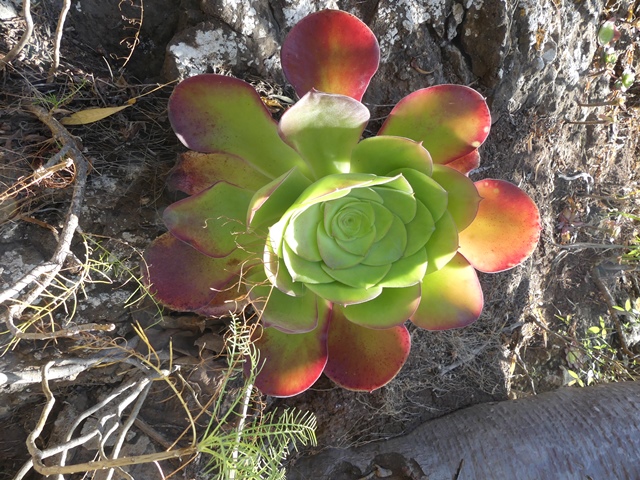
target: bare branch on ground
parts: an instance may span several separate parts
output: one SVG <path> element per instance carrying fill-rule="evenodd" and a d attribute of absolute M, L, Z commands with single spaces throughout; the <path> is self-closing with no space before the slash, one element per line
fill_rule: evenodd
<path fill-rule="evenodd" d="M 55 250 L 50 261 L 35 267 L 12 286 L 0 293 L 0 304 L 5 304 L 5 309 L 0 314 L 0 319 L 6 324 L 14 338 L 37 340 L 75 336 L 80 332 L 95 331 L 111 331 L 116 328 L 113 324 L 86 324 L 52 332 L 44 333 L 25 333 L 15 325 L 15 320 L 46 291 L 61 270 L 66 260 L 71 254 L 70 246 L 74 235 L 78 227 L 79 217 L 84 195 L 89 165 L 74 137 L 49 112 L 38 106 L 29 103 L 24 107 L 35 115 L 38 119 L 48 126 L 56 140 L 67 150 L 73 162 L 75 181 L 71 202 L 64 225 Z M 35 285 L 21 296 L 20 292 L 31 285 Z"/>
<path fill-rule="evenodd" d="M 48 73 L 47 83 L 52 83 L 56 72 L 59 66 L 60 52 L 60 42 L 61 44 L 63 30 L 66 17 L 71 5 L 71 0 L 64 0 L 63 6 L 60 14 L 56 30 L 55 38 L 54 43 L 54 47 L 53 62 Z"/>
<path fill-rule="evenodd" d="M 31 456 L 12 480 L 22 480 L 32 468 L 42 475 L 56 475 L 59 480 L 64 480 L 63 474 L 107 470 L 105 479 L 111 479 L 116 468 L 138 464 L 165 460 L 192 455 L 196 453 L 195 445 L 168 451 L 129 457 L 118 457 L 128 432 L 135 422 L 153 381 L 167 378 L 173 371 L 158 369 L 150 369 L 133 358 L 119 358 L 126 363 L 131 363 L 144 373 L 118 387 L 105 398 L 79 415 L 69 427 L 62 444 L 50 446 L 42 451 L 35 445 L 47 421 L 55 403 L 55 399 L 49 386 L 49 382 L 52 378 L 51 372 L 57 362 L 51 361 L 41 368 L 41 378 L 42 388 L 46 398 L 46 402 L 39 420 L 27 440 L 27 447 Z M 95 438 L 99 439 L 99 460 L 71 465 L 65 465 L 69 450 L 86 444 Z M 89 368 L 113 360 L 113 358 L 104 356 L 85 359 L 75 359 L 80 367 Z M 74 438 L 74 433 L 80 425 L 92 416 L 98 417 L 94 427 L 80 436 Z M 59 465 L 46 466 L 42 460 L 61 454 Z M 110 437 L 117 433 L 115 444 L 108 456 L 105 452 L 105 446 Z M 125 419 L 125 412 L 132 403 L 133 407 Z M 122 351 L 120 357 L 126 352 Z"/>

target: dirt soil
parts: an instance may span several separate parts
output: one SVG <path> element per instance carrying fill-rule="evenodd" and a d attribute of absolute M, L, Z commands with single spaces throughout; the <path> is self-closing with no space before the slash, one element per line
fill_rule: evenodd
<path fill-rule="evenodd" d="M 181 21 L 168 14 L 165 30 L 136 30 L 136 9 L 121 5 L 120 23 L 109 26 L 118 48 L 96 44 L 87 25 L 71 24 L 63 33 L 61 65 L 51 81 L 47 81 L 60 3 L 44 0 L 32 7 L 35 33 L 23 52 L 0 75 L 0 296 L 3 318 L 28 291 L 19 285 L 14 295 L 3 296 L 30 270 L 51 260 L 64 232 L 80 172 L 66 161 L 62 143 L 28 106 L 35 104 L 58 119 L 89 107 L 127 107 L 95 123 L 66 127 L 89 164 L 84 196 L 78 210 L 79 228 L 70 245 L 75 258 L 67 259 L 52 284 L 24 309 L 15 324 L 30 335 L 17 341 L 15 331 L 0 323 L 0 466 L 0 480 L 13 478 L 29 457 L 25 442 L 37 424 L 46 399 L 39 381 L 40 368 L 50 360 L 108 357 L 98 368 L 83 368 L 50 383 L 56 402 L 35 444 L 44 449 L 81 413 L 125 385 L 149 373 L 148 363 L 168 369 L 169 358 L 182 369 L 172 377 L 192 412 L 215 396 L 224 359 L 219 357 L 228 320 L 205 319 L 179 312 L 162 312 L 140 289 L 139 263 L 146 244 L 164 231 L 160 212 L 175 199 L 163 182 L 182 148 L 170 129 L 165 108 L 173 85 L 160 78 L 164 48 Z M 625 67 L 638 68 L 638 2 L 609 2 L 600 21 L 613 16 L 628 20 L 616 48 L 622 55 L 607 68 L 598 49 L 589 72 L 580 79 L 580 89 L 565 92 L 553 109 L 542 98 L 513 111 L 492 93 L 491 78 L 473 82 L 494 106 L 492 132 L 481 150 L 483 163 L 471 178 L 503 178 L 521 186 L 539 205 L 544 230 L 536 253 L 523 265 L 508 272 L 480 276 L 485 296 L 485 309 L 479 321 L 464 330 L 443 332 L 412 331 L 412 353 L 406 366 L 391 384 L 369 395 L 339 389 L 323 376 L 310 391 L 291 399 L 262 398 L 268 408 L 293 406 L 317 414 L 319 447 L 355 445 L 399 435 L 420 423 L 472 404 L 531 395 L 570 384 L 635 379 L 640 371 L 635 356 L 640 353 L 638 314 L 611 309 L 639 299 L 640 148 L 638 144 L 640 89 L 638 82 L 625 92 L 612 88 Z M 150 453 L 189 441 L 185 410 L 167 383 L 155 381 L 126 440 L 123 455 Z M 0 23 L 0 52 L 11 50 L 25 29 L 24 19 L 15 17 Z M 133 478 L 160 478 L 181 467 L 179 460 L 130 469 Z M 248 71 L 236 75 L 292 96 L 291 88 Z M 379 125 L 391 107 L 372 96 L 369 106 Z M 195 478 L 203 463 L 199 458 L 177 476 Z M 88 447 L 77 451 L 73 463 L 91 460 L 95 450 Z M 140 45 L 127 42 L 139 32 Z M 581 106 L 601 100 L 610 105 Z"/>

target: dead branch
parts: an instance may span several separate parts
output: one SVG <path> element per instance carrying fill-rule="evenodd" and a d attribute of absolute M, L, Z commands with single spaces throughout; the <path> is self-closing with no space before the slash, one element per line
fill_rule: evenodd
<path fill-rule="evenodd" d="M 60 45 L 62 38 L 63 30 L 66 17 L 71 5 L 71 0 L 64 0 L 63 6 L 59 17 L 57 26 L 56 31 L 54 43 L 54 49 L 53 62 L 48 73 L 47 83 L 52 83 L 56 72 L 59 66 L 60 52 Z"/>
<path fill-rule="evenodd" d="M 81 373 L 101 363 L 124 362 L 141 369 L 140 363 L 130 356 L 129 352 L 120 348 L 111 348 L 113 349 L 103 350 L 101 354 L 96 356 L 84 358 L 69 358 L 54 360 L 48 371 L 48 380 L 67 379 L 71 380 Z M 13 371 L 3 371 L 0 375 L 0 386 L 5 390 L 12 391 L 14 385 L 20 385 L 42 383 L 42 372 L 41 367 L 34 367 L 28 366 L 24 368 L 18 368 Z"/>
<path fill-rule="evenodd" d="M 5 305 L 5 310 L 0 315 L 0 319 L 6 324 L 14 338 L 38 340 L 74 336 L 83 331 L 111 331 L 116 327 L 112 325 L 88 324 L 48 333 L 25 333 L 15 325 L 14 320 L 20 317 L 26 308 L 34 303 L 51 284 L 61 270 L 66 260 L 71 254 L 70 245 L 79 223 L 79 216 L 84 196 L 89 163 L 84 156 L 75 138 L 48 112 L 42 108 L 28 103 L 25 108 L 33 113 L 38 119 L 48 126 L 54 137 L 63 147 L 67 149 L 72 161 L 75 174 L 75 182 L 71 201 L 63 229 L 60 235 L 57 246 L 50 261 L 36 267 L 25 275 L 12 286 L 0 293 L 0 304 L 12 302 L 10 306 Z M 35 285 L 21 296 L 20 292 L 31 285 Z"/>
<path fill-rule="evenodd" d="M 4 57 L 0 59 L 0 71 L 4 70 L 7 64 L 11 62 L 22 50 L 31 38 L 34 28 L 33 21 L 30 10 L 30 0 L 23 0 L 23 13 L 26 23 L 26 29 L 23 35 L 19 41 Z"/>
<path fill-rule="evenodd" d="M 55 404 L 55 399 L 49 386 L 49 380 L 58 372 L 54 372 L 57 361 L 50 361 L 41 368 L 41 378 L 42 388 L 46 398 L 46 403 L 39 420 L 27 440 L 27 447 L 31 457 L 14 477 L 14 480 L 21 480 L 32 468 L 42 475 L 57 475 L 61 480 L 63 474 L 108 470 L 106 480 L 110 479 L 115 468 L 188 456 L 196 453 L 195 445 L 168 451 L 131 457 L 118 457 L 128 432 L 135 422 L 153 381 L 167 377 L 176 370 L 177 366 L 170 370 L 150 369 L 136 359 L 128 357 L 118 359 L 136 366 L 144 374 L 120 386 L 95 405 L 80 414 L 70 426 L 62 444 L 41 450 L 37 447 L 36 442 Z M 67 455 L 71 449 L 84 445 L 96 437 L 100 439 L 99 445 L 100 459 L 95 461 L 72 465 L 65 465 Z M 73 438 L 75 432 L 82 423 L 100 412 L 94 428 L 79 437 Z M 87 368 L 114 360 L 113 356 L 85 359 L 75 359 L 78 365 Z M 116 431 L 118 434 L 109 459 L 105 452 L 105 446 L 108 440 Z M 61 453 L 60 465 L 46 466 L 42 460 Z M 124 421 L 125 411 L 132 403 L 133 407 Z M 120 358 L 127 353 L 124 351 L 119 353 Z"/>

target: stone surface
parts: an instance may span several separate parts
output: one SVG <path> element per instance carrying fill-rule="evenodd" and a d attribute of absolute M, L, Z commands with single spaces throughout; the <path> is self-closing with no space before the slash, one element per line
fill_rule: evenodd
<path fill-rule="evenodd" d="M 209 20 L 189 27 L 175 36 L 167 48 L 164 73 L 170 80 L 208 71 L 230 71 L 239 76 L 244 72 L 283 82 L 279 60 L 279 46 L 290 28 L 304 16 L 324 8 L 342 8 L 358 16 L 370 25 L 380 42 L 381 62 L 379 73 L 374 78 L 364 101 L 374 105 L 393 104 L 409 92 L 431 85 L 449 82 L 474 85 L 488 96 L 496 116 L 534 105 L 543 106 L 548 114 L 563 109 L 564 92 L 576 89 L 578 80 L 589 66 L 597 46 L 593 39 L 604 0 L 589 0 L 558 9 L 550 2 L 498 0 L 478 0 L 364 1 L 356 4 L 332 0 L 285 0 L 241 2 L 230 0 L 202 0 L 201 12 Z"/>
<path fill-rule="evenodd" d="M 21 1 L 15 0 L 0 0 L 0 20 L 6 20 L 17 17 L 20 13 L 21 9 Z"/>
<path fill-rule="evenodd" d="M 165 45 L 172 38 L 179 26 L 178 22 L 181 3 L 174 0 L 155 0 L 143 3 L 138 0 L 125 1 L 115 0 L 78 0 L 72 4 L 66 23 L 66 28 L 74 33 L 67 33 L 65 38 L 79 38 L 85 46 L 102 55 L 114 72 L 125 66 L 128 73 L 143 82 L 158 76 L 164 60 Z M 185 5 L 184 12 L 188 11 Z"/>

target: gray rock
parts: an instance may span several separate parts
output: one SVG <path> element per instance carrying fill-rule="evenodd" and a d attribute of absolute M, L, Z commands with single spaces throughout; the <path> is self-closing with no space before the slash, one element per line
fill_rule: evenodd
<path fill-rule="evenodd" d="M 19 0 L 0 0 L 0 20 L 6 20 L 20 16 L 22 2 Z"/>

